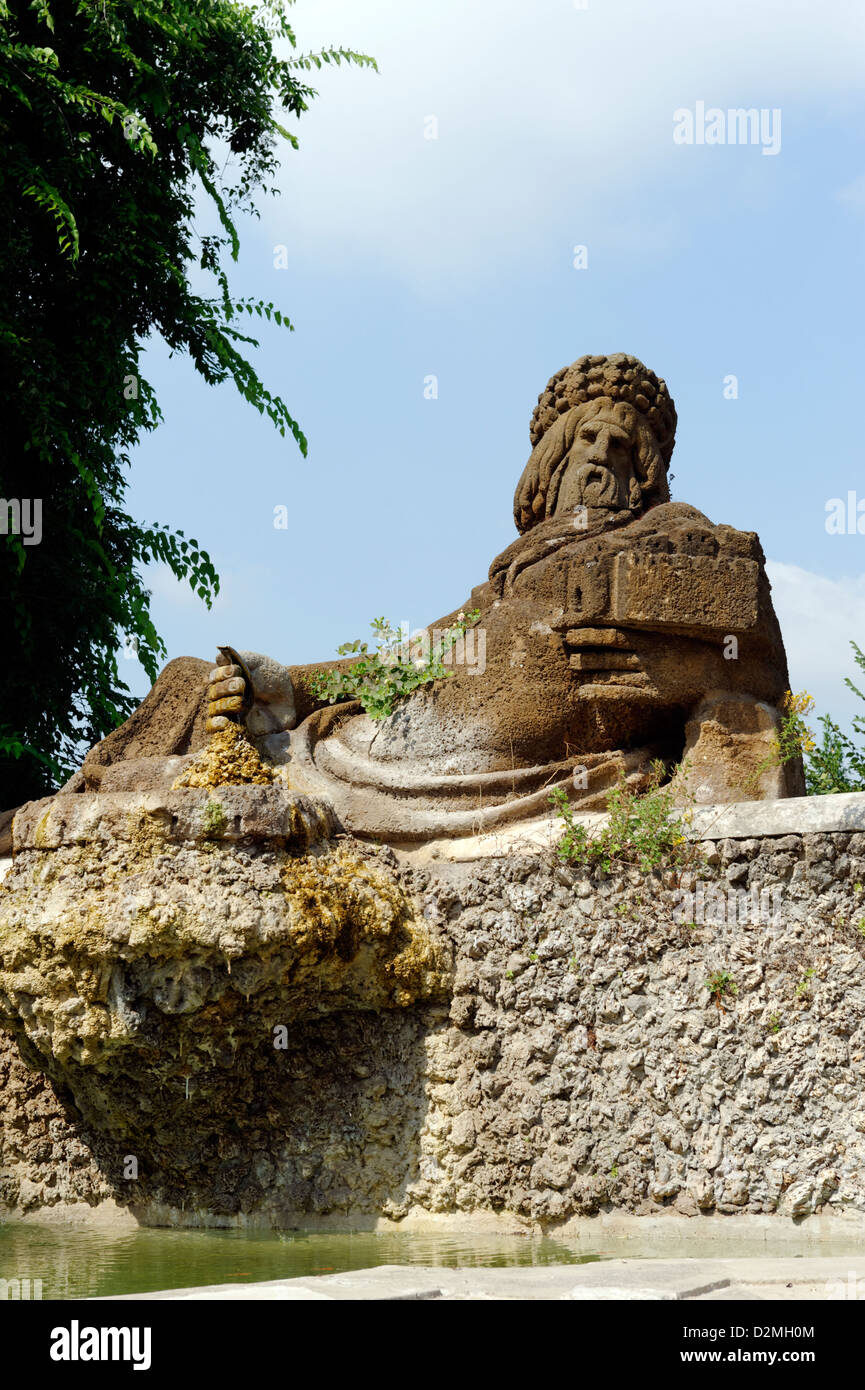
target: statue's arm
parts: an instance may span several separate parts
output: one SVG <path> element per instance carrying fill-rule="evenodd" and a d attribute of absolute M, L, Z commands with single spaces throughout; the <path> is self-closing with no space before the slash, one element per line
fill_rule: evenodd
<path fill-rule="evenodd" d="M 297 724 L 301 723 L 312 713 L 327 706 L 328 701 L 315 695 L 311 686 L 312 679 L 316 674 L 333 672 L 346 673 L 350 668 L 353 658 L 341 658 L 299 665 L 293 665 L 286 668 L 290 675 L 293 688 Z"/>
<path fill-rule="evenodd" d="M 357 657 L 345 657 L 317 662 L 284 666 L 261 654 L 252 652 L 235 652 L 242 664 L 223 664 L 210 671 L 208 692 L 207 727 L 210 733 L 227 725 L 231 719 L 244 714 L 247 729 L 255 736 L 289 730 L 302 722 L 312 713 L 327 706 L 330 702 L 314 693 L 313 679 L 317 674 L 347 673 Z M 428 625 L 428 631 L 443 633 L 457 625 L 461 613 L 485 608 L 491 597 L 489 584 L 476 587 L 467 601 L 451 613 Z"/>
<path fill-rule="evenodd" d="M 286 666 L 263 654 L 245 651 L 233 653 L 241 664 L 223 664 L 211 670 L 207 697 L 208 733 L 224 727 L 234 718 L 242 716 L 249 732 L 255 737 L 293 729 L 310 714 L 330 703 L 314 694 L 312 682 L 316 674 L 348 671 L 352 657 L 305 664 Z"/>

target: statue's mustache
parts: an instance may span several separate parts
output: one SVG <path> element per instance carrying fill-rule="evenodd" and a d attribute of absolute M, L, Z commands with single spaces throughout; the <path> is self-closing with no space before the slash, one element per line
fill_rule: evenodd
<path fill-rule="evenodd" d="M 620 501 L 620 487 L 619 480 L 613 472 L 602 465 L 589 463 L 581 466 L 577 471 L 573 480 L 574 493 L 578 501 L 588 506 L 611 506 L 618 505 Z"/>

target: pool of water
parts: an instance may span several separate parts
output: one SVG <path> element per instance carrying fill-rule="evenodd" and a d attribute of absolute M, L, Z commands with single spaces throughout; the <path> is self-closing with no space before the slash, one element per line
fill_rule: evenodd
<path fill-rule="evenodd" d="M 384 1264 L 429 1265 L 450 1267 L 571 1264 L 614 1258 L 703 1258 L 863 1254 L 863 1241 L 857 1230 L 845 1235 L 798 1231 L 792 1225 L 750 1230 L 715 1224 L 688 1229 L 687 1238 L 649 1223 L 644 1228 L 616 1237 L 597 1229 L 582 1239 L 468 1231 L 323 1233 L 307 1231 L 259 1232 L 149 1228 L 118 1229 L 11 1222 L 0 1226 L 0 1280 L 42 1280 L 42 1299 L 75 1299 L 214 1284 L 246 1284 L 258 1281 L 345 1272 Z"/>
<path fill-rule="evenodd" d="M 135 1229 L 121 1231 L 13 1223 L 0 1226 L 0 1279 L 42 1280 L 42 1299 L 73 1299 L 212 1284 L 245 1283 L 370 1268 L 381 1264 L 416 1264 L 450 1266 L 580 1263 L 600 1258 L 597 1254 L 571 1249 L 554 1240 L 534 1237 L 382 1233 L 245 1232 L 214 1230 Z"/>

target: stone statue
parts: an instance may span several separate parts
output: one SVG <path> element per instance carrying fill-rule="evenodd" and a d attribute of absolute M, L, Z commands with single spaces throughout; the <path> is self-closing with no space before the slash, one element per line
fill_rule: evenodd
<path fill-rule="evenodd" d="M 693 507 L 669 501 L 667 471 L 674 444 L 677 413 L 665 384 L 631 355 L 584 356 L 549 380 L 531 420 L 532 451 L 516 490 L 513 509 L 519 537 L 498 556 L 462 608 L 481 610 L 477 625 L 456 655 L 452 676 L 416 690 L 384 721 L 372 722 L 355 701 L 324 705 L 311 694 L 310 677 L 320 669 L 346 669 L 347 661 L 284 667 L 267 657 L 228 649 L 210 676 L 202 662 L 171 663 L 132 719 L 92 750 L 71 790 L 156 785 L 232 718 L 242 717 L 261 752 L 293 789 L 328 800 L 347 831 L 404 845 L 495 832 L 550 816 L 549 791 L 561 785 L 581 810 L 603 809 L 607 792 L 622 774 L 638 789 L 655 759 L 686 766 L 675 774 L 682 796 L 709 803 L 803 794 L 801 766 L 772 764 L 773 735 L 788 682 L 785 654 L 757 535 L 714 524 Z M 431 626 L 445 630 L 457 620 L 457 609 Z M 205 680 L 209 681 L 206 728 L 201 704 Z M 485 661 L 475 658 L 482 637 Z"/>

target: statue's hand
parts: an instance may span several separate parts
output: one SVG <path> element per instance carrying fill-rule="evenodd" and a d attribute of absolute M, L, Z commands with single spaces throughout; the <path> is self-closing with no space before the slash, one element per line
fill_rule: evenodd
<path fill-rule="evenodd" d="M 226 727 L 230 722 L 242 722 L 254 737 L 285 731 L 294 727 L 296 718 L 293 688 L 289 669 L 264 655 L 252 652 L 232 652 L 242 664 L 222 664 L 211 671 L 209 681 L 206 730 L 210 733 Z"/>
<path fill-rule="evenodd" d="M 246 689 L 247 683 L 240 666 L 233 664 L 216 667 L 210 673 L 207 700 L 206 732 L 212 733 L 224 728 L 233 722 L 238 722 L 239 717 L 250 707 L 250 696 Z"/>
<path fill-rule="evenodd" d="M 253 652 L 237 652 L 247 669 L 252 685 L 253 703 L 246 720 L 246 727 L 254 737 L 293 729 L 297 723 L 293 686 L 289 669 L 267 656 Z"/>

